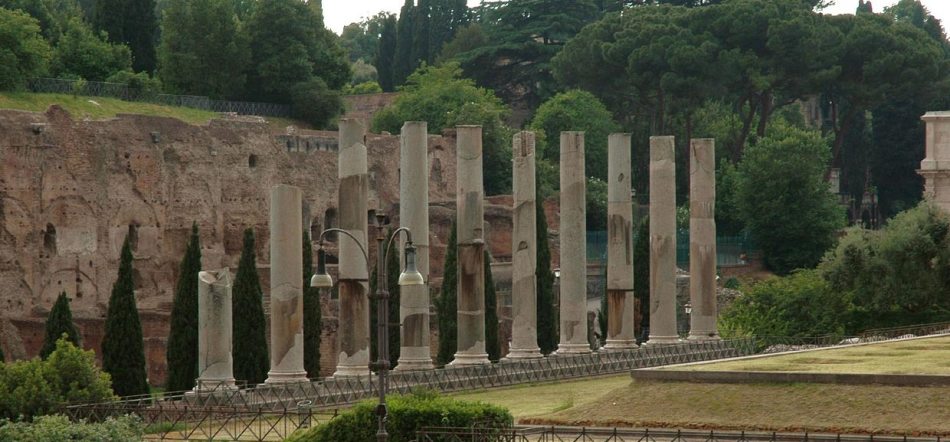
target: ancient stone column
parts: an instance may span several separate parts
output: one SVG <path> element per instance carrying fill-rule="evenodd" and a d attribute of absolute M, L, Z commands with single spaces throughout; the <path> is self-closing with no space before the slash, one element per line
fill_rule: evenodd
<path fill-rule="evenodd" d="M 281 184 L 272 187 L 270 197 L 270 369 L 266 383 L 307 382 L 307 374 L 304 368 L 303 357 L 303 297 L 302 286 L 303 280 L 302 257 L 302 194 L 300 188 Z"/>
<path fill-rule="evenodd" d="M 406 286 L 400 288 L 400 318 L 401 328 L 400 355 L 396 370 L 416 370 L 433 368 L 429 344 L 429 231 L 428 188 L 429 174 L 427 157 L 428 153 L 427 122 L 405 122 L 401 131 L 400 160 L 400 224 L 411 231 L 413 243 L 416 248 L 416 264 L 425 281 L 425 285 Z M 403 254 L 400 254 L 401 267 L 405 265 Z M 401 244 L 405 245 L 405 237 L 401 236 Z"/>
<path fill-rule="evenodd" d="M 451 365 L 469 365 L 489 363 L 485 342 L 484 259 L 483 214 L 483 200 L 484 194 L 482 156 L 482 126 L 458 126 L 457 131 L 457 221 L 458 271 L 457 306 L 457 351 Z"/>
<path fill-rule="evenodd" d="M 650 175 L 649 179 L 650 213 L 649 229 L 650 237 L 650 328 L 648 344 L 670 344 L 678 342 L 676 323 L 676 222 L 674 137 L 670 136 L 650 137 Z"/>
<path fill-rule="evenodd" d="M 924 179 L 924 198 L 930 201 L 945 211 L 950 211 L 950 111 L 938 111 L 934 112 L 928 112 L 921 118 L 925 123 L 926 127 L 925 134 L 925 158 L 920 162 L 920 167 L 917 171 Z"/>
<path fill-rule="evenodd" d="M 514 359 L 539 358 L 541 354 L 537 341 L 537 310 L 536 252 L 537 246 L 535 162 L 535 132 L 522 131 L 513 136 L 513 191 L 512 272 L 512 336 L 507 358 Z"/>
<path fill-rule="evenodd" d="M 344 118 L 339 121 L 339 149 L 338 164 L 339 188 L 339 227 L 356 237 L 360 243 L 345 235 L 338 235 L 339 259 L 339 327 L 337 335 L 340 351 L 334 376 L 353 376 L 369 374 L 369 334 L 368 263 L 363 251 L 367 245 L 368 219 L 368 183 L 367 150 L 365 143 L 366 127 L 361 120 Z"/>
<path fill-rule="evenodd" d="M 591 350 L 588 342 L 586 269 L 587 265 L 586 244 L 586 189 L 584 132 L 561 132 L 560 137 L 560 319 L 560 338 L 557 354 L 587 353 Z"/>
<path fill-rule="evenodd" d="M 719 339 L 717 327 L 717 307 L 716 274 L 717 261 L 715 211 L 715 143 L 713 139 L 693 139 L 690 143 L 690 298 L 691 307 L 689 340 L 714 340 Z"/>
<path fill-rule="evenodd" d="M 229 270 L 225 269 L 199 272 L 198 279 L 198 374 L 195 392 L 204 392 L 237 389 L 233 375 L 232 340 L 232 288 Z"/>
<path fill-rule="evenodd" d="M 605 348 L 609 350 L 620 350 L 636 347 L 634 317 L 635 303 L 633 279 L 633 206 L 631 198 L 631 135 L 618 133 L 608 136 L 608 222 L 607 265 L 608 327 Z"/>

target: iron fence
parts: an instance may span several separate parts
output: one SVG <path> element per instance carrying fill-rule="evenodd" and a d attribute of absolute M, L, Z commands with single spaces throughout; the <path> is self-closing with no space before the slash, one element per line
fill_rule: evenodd
<path fill-rule="evenodd" d="M 271 103 L 217 100 L 204 96 L 163 94 L 150 89 L 131 86 L 125 84 L 93 81 L 45 78 L 35 78 L 28 81 L 28 88 L 31 92 L 42 93 L 75 94 L 83 96 L 116 98 L 126 101 L 146 102 L 171 106 L 184 107 L 219 112 L 231 112 L 241 115 L 249 115 L 279 117 L 290 117 L 292 108 L 288 105 Z"/>
<path fill-rule="evenodd" d="M 746 264 L 747 256 L 758 249 L 748 232 L 737 236 L 716 236 L 717 266 L 733 266 Z M 690 234 L 688 229 L 679 229 L 677 232 L 676 244 L 677 258 L 677 265 L 683 268 L 687 268 L 689 264 L 690 244 Z"/>

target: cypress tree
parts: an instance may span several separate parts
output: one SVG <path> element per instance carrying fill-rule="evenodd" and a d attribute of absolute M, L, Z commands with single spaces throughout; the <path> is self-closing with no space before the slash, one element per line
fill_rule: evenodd
<path fill-rule="evenodd" d="M 494 361 L 498 361 L 501 357 L 501 352 L 498 331 L 499 323 L 497 311 L 497 297 L 490 264 L 492 259 L 488 250 L 484 250 L 484 281 L 485 295 L 484 299 L 485 303 L 485 338 L 486 350 L 489 360 Z"/>
<path fill-rule="evenodd" d="M 551 257 L 548 238 L 548 229 L 539 185 L 536 196 L 537 250 L 536 276 L 537 280 L 537 340 L 542 354 L 547 354 L 556 350 L 558 342 L 557 320 L 557 312 L 554 306 L 555 299 L 554 286 L 554 275 L 551 269 Z"/>
<path fill-rule="evenodd" d="M 306 228 L 303 234 L 303 288 L 304 322 L 303 326 L 304 342 L 304 365 L 309 378 L 320 378 L 320 348 L 322 327 L 321 322 L 322 316 L 319 289 L 310 286 L 310 280 L 313 273 L 313 257 L 311 240 L 309 232 Z"/>
<path fill-rule="evenodd" d="M 422 63 L 431 63 L 431 59 L 429 51 L 430 39 L 430 16 L 431 8 L 428 0 L 418 0 L 418 6 L 413 10 L 414 15 L 412 25 L 412 49 L 410 58 L 414 68 Z"/>
<path fill-rule="evenodd" d="M 142 329 L 134 295 L 133 271 L 131 246 L 127 235 L 122 247 L 119 270 L 110 298 L 105 321 L 105 331 L 102 343 L 102 369 L 111 375 L 113 391 L 119 396 L 143 395 L 150 393 L 147 381 Z"/>
<path fill-rule="evenodd" d="M 266 337 L 266 322 L 262 304 L 263 297 L 259 277 L 257 273 L 253 230 L 249 228 L 244 231 L 243 249 L 232 289 L 232 308 L 238 320 L 233 321 L 233 368 L 235 378 L 253 384 L 261 383 L 265 380 L 269 366 L 269 358 Z"/>
<path fill-rule="evenodd" d="M 69 304 L 70 300 L 64 291 L 58 297 L 53 306 L 48 316 L 45 327 L 45 334 L 44 343 L 40 353 L 40 357 L 45 360 L 55 349 L 57 340 L 65 334 L 67 340 L 77 346 L 80 346 L 81 337 L 73 321 L 71 311 Z"/>
<path fill-rule="evenodd" d="M 384 19 L 380 38 L 377 48 L 375 64 L 378 74 L 378 80 L 381 87 L 384 92 L 391 92 L 395 90 L 393 74 L 397 38 L 396 29 L 396 20 L 394 16 L 390 15 Z"/>
<path fill-rule="evenodd" d="M 179 276 L 170 319 L 171 324 L 166 349 L 166 358 L 168 371 L 166 387 L 168 391 L 181 391 L 193 389 L 198 375 L 198 275 L 201 269 L 200 239 L 197 224 L 193 223 L 189 244 L 180 265 Z"/>
<path fill-rule="evenodd" d="M 400 271 L 400 263 L 397 248 L 394 244 L 387 261 L 387 278 L 390 297 L 389 308 L 389 359 L 391 367 L 395 367 L 400 354 L 401 332 L 399 311 L 400 307 L 400 289 L 398 282 Z M 371 342 L 370 347 L 371 361 L 375 361 L 377 357 L 377 338 L 376 333 L 377 319 L 375 296 L 370 304 L 370 336 Z M 375 295 L 377 286 L 378 270 L 374 268 L 370 281 L 370 287 L 371 295 Z M 389 231 L 386 237 L 390 237 L 393 232 Z"/>
<path fill-rule="evenodd" d="M 158 21 L 155 15 L 155 0 L 97 0 L 95 9 L 94 24 L 97 31 L 104 31 L 108 34 L 108 38 L 111 42 L 127 44 L 131 50 L 133 58 L 133 69 L 137 72 L 143 72 L 152 73 L 156 66 L 156 52 L 155 45 L 158 28 Z"/>
<path fill-rule="evenodd" d="M 641 341 L 645 341 L 646 337 L 642 335 L 642 330 L 649 327 L 649 306 L 650 292 L 649 269 L 650 264 L 649 257 L 649 218 L 644 218 L 637 229 L 634 245 L 634 292 L 636 301 L 637 311 L 639 313 L 641 330 L 636 330 Z"/>
<path fill-rule="evenodd" d="M 393 63 L 393 76 L 392 80 L 395 87 L 403 85 L 416 66 L 413 56 L 413 19 L 414 11 L 413 0 L 406 0 L 400 12 L 396 28 L 396 38 L 395 53 Z"/>
<path fill-rule="evenodd" d="M 444 365 L 452 361 L 457 346 L 457 239 L 456 224 L 453 219 L 451 231 L 447 245 L 441 293 L 436 302 L 439 336 L 439 342 L 437 360 L 437 365 Z"/>

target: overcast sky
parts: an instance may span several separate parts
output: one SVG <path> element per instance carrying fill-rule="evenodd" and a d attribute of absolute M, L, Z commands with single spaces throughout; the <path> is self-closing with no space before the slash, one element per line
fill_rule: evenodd
<path fill-rule="evenodd" d="M 326 25 L 333 31 L 339 34 L 345 25 L 358 21 L 362 18 L 372 16 L 383 10 L 398 14 L 400 8 L 404 4 L 404 0 L 323 0 L 323 6 Z M 924 5 L 940 20 L 946 30 L 950 15 L 950 0 L 921 0 Z M 836 5 L 825 10 L 825 12 L 834 14 L 843 13 L 853 13 L 859 0 L 837 0 Z M 893 5 L 899 0 L 872 0 L 875 12 L 881 12 L 885 6 Z M 469 6 L 474 6 L 480 3 L 480 0 L 468 0 Z"/>

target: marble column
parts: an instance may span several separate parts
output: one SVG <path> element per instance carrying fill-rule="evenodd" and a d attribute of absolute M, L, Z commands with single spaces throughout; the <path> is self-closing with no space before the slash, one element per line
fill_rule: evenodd
<path fill-rule="evenodd" d="M 409 228 L 412 234 L 413 244 L 416 248 L 416 264 L 425 281 L 425 285 L 407 286 L 400 288 L 400 319 L 401 327 L 400 354 L 396 370 L 417 370 L 434 368 L 430 354 L 429 335 L 429 233 L 428 188 L 429 175 L 428 162 L 428 138 L 426 122 L 405 122 L 401 131 L 400 158 L 400 225 Z M 405 246 L 405 236 L 400 236 L 401 245 L 400 250 Z M 400 254 L 401 268 L 404 264 L 404 255 Z"/>
<path fill-rule="evenodd" d="M 537 246 L 535 162 L 535 132 L 522 131 L 513 136 L 513 195 L 512 268 L 512 336 L 507 359 L 525 359 L 542 357 L 537 341 L 537 307 L 536 254 Z"/>
<path fill-rule="evenodd" d="M 457 319 L 457 351 L 451 365 L 472 365 L 489 363 L 485 342 L 484 258 L 483 205 L 484 196 L 482 154 L 482 126 L 458 126 L 457 131 L 457 236 L 458 258 Z"/>
<path fill-rule="evenodd" d="M 306 382 L 308 380 L 303 361 L 303 298 L 302 285 L 303 279 L 302 256 L 302 194 L 300 188 L 281 184 L 272 187 L 270 197 L 270 369 L 266 383 Z"/>
<path fill-rule="evenodd" d="M 587 265 L 586 240 L 586 189 L 584 132 L 561 132 L 560 137 L 560 311 L 559 319 L 560 337 L 557 354 L 590 353 L 590 347 L 588 342 L 586 269 Z"/>
<path fill-rule="evenodd" d="M 631 196 L 631 135 L 616 133 L 608 136 L 608 222 L 607 265 L 608 327 L 605 348 L 609 350 L 622 350 L 636 347 L 634 317 L 635 303 L 633 279 L 633 206 Z"/>
<path fill-rule="evenodd" d="M 198 375 L 195 392 L 207 392 L 237 389 L 233 375 L 232 340 L 232 283 L 228 268 L 198 272 Z"/>
<path fill-rule="evenodd" d="M 342 118 L 339 123 L 339 145 L 338 166 L 339 188 L 339 228 L 348 232 L 358 239 L 359 244 L 347 235 L 337 235 L 339 258 L 339 327 L 337 335 L 339 351 L 335 376 L 351 376 L 368 375 L 370 333 L 368 288 L 368 263 L 363 251 L 367 245 L 368 225 L 368 180 L 367 149 L 365 143 L 366 126 L 358 119 Z"/>
<path fill-rule="evenodd" d="M 925 157 L 921 162 L 917 172 L 924 180 L 924 198 L 947 212 L 950 212 L 950 111 L 931 111 L 920 117 L 925 123 Z"/>
<path fill-rule="evenodd" d="M 716 274 L 717 261 L 715 211 L 715 143 L 713 139 L 693 139 L 690 143 L 690 298 L 691 307 L 689 340 L 719 340 L 717 326 L 717 307 Z"/>
<path fill-rule="evenodd" d="M 650 200 L 650 332 L 647 344 L 673 344 L 679 341 L 676 324 L 676 224 L 674 136 L 656 136 L 650 138 L 649 194 Z"/>

